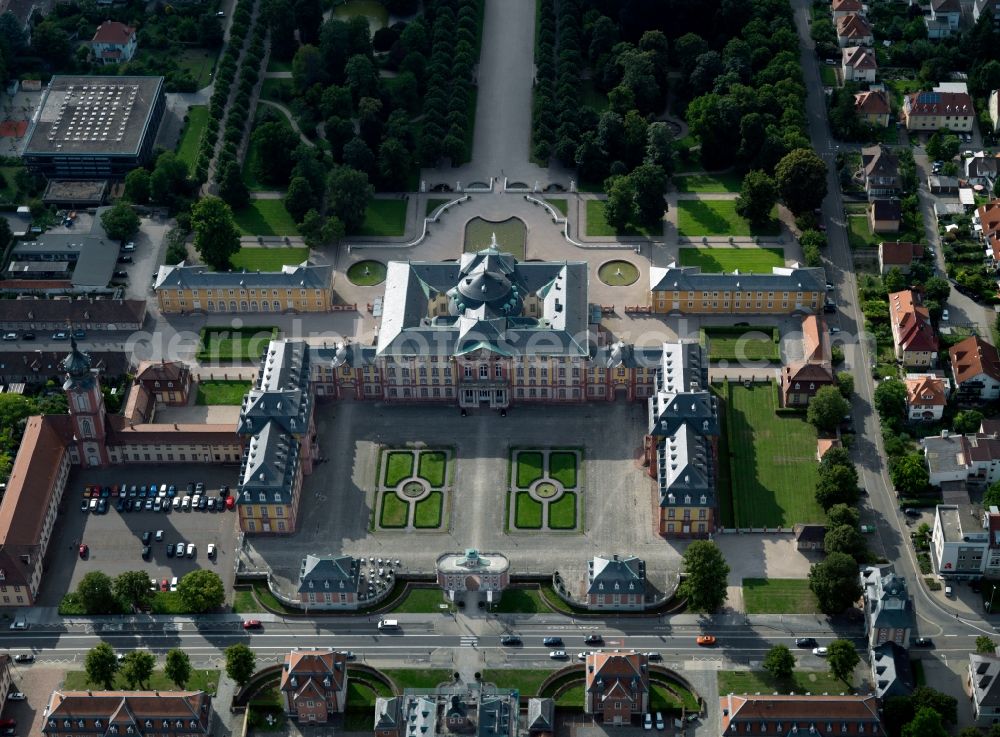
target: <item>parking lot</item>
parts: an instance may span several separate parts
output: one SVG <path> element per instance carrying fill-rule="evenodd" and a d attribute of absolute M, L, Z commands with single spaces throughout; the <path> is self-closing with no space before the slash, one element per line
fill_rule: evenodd
<path fill-rule="evenodd" d="M 235 485 L 238 470 L 236 466 L 184 464 L 170 465 L 141 464 L 97 470 L 93 469 L 77 471 L 71 477 L 64 496 L 48 556 L 45 579 L 41 590 L 41 605 L 56 606 L 65 594 L 73 590 L 82 576 L 91 571 L 100 570 L 112 577 L 126 570 L 143 570 L 158 581 L 178 577 L 200 568 L 215 570 L 230 589 L 234 571 L 233 554 L 237 532 L 237 516 L 235 511 L 116 511 L 117 498 L 108 498 L 109 508 L 106 514 L 82 513 L 80 507 L 86 485 L 110 486 L 115 484 L 131 486 L 172 484 L 177 487 L 177 494 L 184 497 L 188 483 L 204 482 L 209 495 L 218 499 L 221 484 Z M 168 557 L 166 548 L 179 542 L 196 545 L 194 557 Z M 148 561 L 142 558 L 142 534 L 151 532 L 150 553 Z M 213 542 L 218 550 L 213 560 L 209 559 L 206 548 Z M 79 552 L 81 543 L 89 546 L 86 558 L 82 560 Z M 161 541 L 155 541 L 158 530 L 163 532 Z"/>

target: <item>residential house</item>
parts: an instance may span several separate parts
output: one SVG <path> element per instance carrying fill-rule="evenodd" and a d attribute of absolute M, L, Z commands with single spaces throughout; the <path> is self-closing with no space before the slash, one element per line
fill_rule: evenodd
<path fill-rule="evenodd" d="M 982 151 L 978 151 L 970 157 L 964 159 L 963 164 L 964 172 L 969 186 L 982 185 L 988 192 L 992 192 L 996 181 L 1000 162 L 994 155 L 988 155 Z"/>
<path fill-rule="evenodd" d="M 978 22 L 980 18 L 987 10 L 992 14 L 994 25 L 1000 26 L 1000 0 L 973 0 L 972 9 L 973 21 Z"/>
<path fill-rule="evenodd" d="M 936 506 L 935 519 L 931 540 L 932 560 L 936 572 L 946 579 L 968 580 L 981 578 L 986 564 L 989 535 L 977 508 L 970 505 L 958 505 L 944 504 Z"/>
<path fill-rule="evenodd" d="M 823 552 L 825 544 L 825 537 L 827 530 L 824 525 L 812 524 L 796 524 L 794 530 L 796 546 L 797 550 L 804 551 L 814 551 Z"/>
<path fill-rule="evenodd" d="M 1000 90 L 995 89 L 990 92 L 988 103 L 988 110 L 994 133 L 1000 130 Z"/>
<path fill-rule="evenodd" d="M 841 48 L 862 46 L 869 47 L 873 45 L 874 39 L 871 26 L 861 14 L 847 14 L 836 19 L 836 28 L 838 44 Z"/>
<path fill-rule="evenodd" d="M 957 396 L 960 401 L 990 401 L 1000 398 L 1000 354 L 993 345 L 976 336 L 970 336 L 949 348 L 949 358 Z"/>
<path fill-rule="evenodd" d="M 615 556 L 598 555 L 588 562 L 587 587 L 587 606 L 591 609 L 626 610 L 641 610 L 645 604 L 646 581 L 645 561 L 634 556 Z"/>
<path fill-rule="evenodd" d="M 880 274 L 884 276 L 892 269 L 896 268 L 904 275 L 910 272 L 913 262 L 923 257 L 924 253 L 924 245 L 917 243 L 898 241 L 884 241 L 879 243 L 878 250 L 878 257 Z"/>
<path fill-rule="evenodd" d="M 860 0 L 832 0 L 831 5 L 831 11 L 835 22 L 841 18 L 850 15 L 860 14 L 864 12 L 863 6 Z"/>
<path fill-rule="evenodd" d="M 854 106 L 856 115 L 862 123 L 876 127 L 887 127 L 889 123 L 891 108 L 888 95 L 885 90 L 872 90 L 854 93 Z"/>
<path fill-rule="evenodd" d="M 997 436 L 983 433 L 955 434 L 943 429 L 941 435 L 922 438 L 920 442 L 928 468 L 930 484 L 939 486 L 947 482 L 961 482 L 977 488 L 985 488 L 1000 479 L 1000 440 Z"/>
<path fill-rule="evenodd" d="M 329 717 L 345 711 L 348 679 L 346 655 L 329 649 L 296 650 L 285 655 L 279 686 L 286 715 L 297 720 L 299 724 L 326 724 Z"/>
<path fill-rule="evenodd" d="M 826 274 L 822 268 L 804 267 L 796 263 L 789 267 L 773 267 L 770 273 L 702 273 L 698 266 L 679 267 L 673 262 L 666 267 L 650 267 L 650 305 L 655 314 L 777 314 L 818 313 L 822 308 L 826 292 Z"/>
<path fill-rule="evenodd" d="M 898 158 L 891 149 L 880 144 L 875 146 L 863 147 L 861 151 L 861 164 L 864 177 L 865 190 L 869 200 L 898 197 L 901 193 L 901 184 Z"/>
<path fill-rule="evenodd" d="M 859 695 L 795 694 L 788 695 L 768 694 L 728 694 L 720 697 L 719 702 L 721 717 L 720 732 L 723 737 L 736 737 L 749 734 L 780 735 L 822 735 L 829 737 L 835 734 L 851 737 L 885 737 L 885 731 L 881 725 L 879 700 L 875 694 Z"/>
<path fill-rule="evenodd" d="M 898 696 L 902 697 L 909 696 L 915 688 L 915 680 L 910 662 L 909 651 L 892 641 L 888 641 L 871 648 L 870 659 L 872 682 L 875 686 L 876 694 L 880 700 Z"/>
<path fill-rule="evenodd" d="M 976 208 L 973 214 L 973 229 L 979 236 L 984 244 L 988 247 L 985 256 L 992 259 L 992 265 L 995 269 L 1000 263 L 1000 199 L 994 199 L 989 202 Z"/>
<path fill-rule="evenodd" d="M 184 364 L 178 361 L 162 361 L 144 361 L 140 363 L 135 376 L 134 383 L 143 386 L 158 403 L 176 406 L 184 406 L 188 404 L 192 381 L 190 369 Z"/>
<path fill-rule="evenodd" d="M 991 727 L 1000 723 L 1000 674 L 1000 656 L 992 654 L 969 653 L 968 684 L 975 723 L 980 727 Z"/>
<path fill-rule="evenodd" d="M 877 71 L 877 63 L 875 54 L 872 48 L 863 46 L 850 46 L 842 49 L 842 60 L 841 64 L 844 81 L 864 82 L 871 83 L 875 82 Z"/>
<path fill-rule="evenodd" d="M 787 407 L 805 406 L 822 387 L 837 384 L 832 365 L 832 355 L 828 330 L 825 322 L 820 316 L 810 315 L 802 319 L 803 359 L 789 363 L 782 368 L 781 381 L 781 394 L 783 405 Z"/>
<path fill-rule="evenodd" d="M 958 30 L 961 17 L 961 6 L 959 0 L 931 0 L 930 13 L 924 16 L 929 39 L 947 38 Z"/>
<path fill-rule="evenodd" d="M 901 117 L 909 131 L 935 131 L 946 128 L 953 132 L 972 132 L 975 115 L 972 98 L 967 92 L 955 92 L 934 91 L 930 92 L 916 92 L 905 96 Z"/>
<path fill-rule="evenodd" d="M 1000 576 L 1000 508 L 991 505 L 988 510 L 983 512 L 983 522 L 988 534 L 988 543 L 984 568 L 984 576 L 988 578 L 995 578 Z M 994 602 L 986 602 L 985 605 L 988 611 Z"/>
<path fill-rule="evenodd" d="M 391 697 L 377 697 L 373 732 L 375 737 L 448 737 L 458 734 L 477 735 L 481 737 L 519 737 L 530 734 L 545 735 L 549 731 L 541 727 L 552 724 L 554 707 L 550 699 L 529 699 L 527 707 L 529 726 L 522 731 L 519 716 L 519 692 L 515 689 L 498 689 L 479 683 L 444 686 L 433 690 L 405 689 L 402 695 Z"/>
<path fill-rule="evenodd" d="M 97 61 L 102 64 L 121 64 L 132 60 L 137 49 L 137 29 L 116 21 L 107 20 L 99 25 L 91 42 L 92 53 Z"/>
<path fill-rule="evenodd" d="M 953 177 L 933 174 L 928 174 L 927 179 L 928 190 L 933 194 L 957 196 L 961 187 L 961 182 L 957 177 Z M 946 204 L 935 202 L 935 212 L 938 217 L 947 214 L 947 210 L 940 209 Z M 954 204 L 957 209 L 957 214 L 964 214 L 964 209 L 961 203 L 946 203 L 949 204 Z"/>
<path fill-rule="evenodd" d="M 212 697 L 203 691 L 79 691 L 57 690 L 52 692 L 45 710 L 41 730 L 45 737 L 69 737 L 83 733 L 95 733 L 119 736 L 156 734 L 160 737 L 193 737 L 212 734 Z"/>
<path fill-rule="evenodd" d="M 869 650 L 885 642 L 894 642 L 904 648 L 908 648 L 910 636 L 915 622 L 915 618 L 912 599 L 908 592 L 906 580 L 894 573 L 890 567 L 884 568 L 869 566 L 862 569 L 860 576 L 863 594 L 868 644 Z"/>
<path fill-rule="evenodd" d="M 901 204 L 899 199 L 874 199 L 868 204 L 869 226 L 873 233 L 899 232 L 902 216 Z"/>
<path fill-rule="evenodd" d="M 330 312 L 333 300 L 333 267 L 328 265 L 310 265 L 307 261 L 297 265 L 285 265 L 277 272 L 211 271 L 203 265 L 190 265 L 183 262 L 176 265 L 160 266 L 153 286 L 162 314 L 258 312 L 286 313 L 317 312 Z"/>
<path fill-rule="evenodd" d="M 629 725 L 633 717 L 649 712 L 649 676 L 647 655 L 637 651 L 615 651 L 588 652 L 586 660 L 584 713 L 599 716 L 606 725 Z"/>
<path fill-rule="evenodd" d="M 889 311 L 896 356 L 906 367 L 929 367 L 935 362 L 939 345 L 938 338 L 931 323 L 928 310 L 922 303 L 919 293 L 909 290 L 889 294 Z"/>
<path fill-rule="evenodd" d="M 948 385 L 946 380 L 933 374 L 927 373 L 908 373 L 905 382 L 907 390 L 907 411 L 908 419 L 912 422 L 933 422 L 941 419 L 945 407 L 947 403 Z"/>
<path fill-rule="evenodd" d="M 309 554 L 302 561 L 299 578 L 298 593 L 300 602 L 308 609 L 352 609 L 357 607 L 359 598 L 360 576 L 360 561 L 350 556 L 343 555 L 337 556 L 333 555 L 321 556 Z"/>

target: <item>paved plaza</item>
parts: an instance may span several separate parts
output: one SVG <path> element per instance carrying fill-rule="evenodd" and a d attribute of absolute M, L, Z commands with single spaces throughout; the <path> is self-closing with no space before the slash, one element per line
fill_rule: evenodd
<path fill-rule="evenodd" d="M 345 402 L 318 406 L 316 421 L 322 456 L 326 459 L 305 482 L 299 532 L 290 538 L 247 538 L 253 556 L 267 562 L 279 578 L 296 580 L 302 557 L 308 552 L 399 558 L 404 570 L 433 571 L 434 561 L 442 552 L 473 547 L 486 551 L 501 551 L 511 559 L 511 573 L 548 572 L 600 553 L 633 553 L 659 567 L 676 565 L 683 543 L 665 542 L 654 533 L 654 485 L 639 462 L 646 407 L 638 402 L 515 408 L 505 417 L 490 411 L 473 411 L 463 418 L 456 408 L 443 406 L 392 406 Z M 455 459 L 455 474 L 447 516 L 450 523 L 446 531 L 371 531 L 379 448 L 452 447 Z M 507 493 L 508 462 L 510 447 L 569 447 L 583 448 L 580 488 L 582 526 L 573 532 L 505 531 L 504 505 Z"/>

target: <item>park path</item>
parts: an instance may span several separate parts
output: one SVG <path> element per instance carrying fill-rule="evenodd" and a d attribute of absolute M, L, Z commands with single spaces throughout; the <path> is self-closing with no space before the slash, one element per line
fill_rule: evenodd
<path fill-rule="evenodd" d="M 315 147 L 317 145 L 312 141 L 302 132 L 297 124 L 291 111 L 285 106 L 277 102 L 265 99 L 260 99 L 258 103 L 275 108 L 285 116 L 289 122 L 294 132 L 299 136 L 303 143 L 311 147 Z"/>

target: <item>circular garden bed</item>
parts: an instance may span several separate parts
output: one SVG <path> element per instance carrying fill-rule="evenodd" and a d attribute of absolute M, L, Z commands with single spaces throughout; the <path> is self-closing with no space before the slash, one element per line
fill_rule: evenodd
<path fill-rule="evenodd" d="M 350 266 L 347 271 L 347 277 L 354 284 L 360 286 L 374 286 L 382 283 L 385 279 L 387 270 L 386 265 L 378 261 L 372 260 L 365 260 L 356 263 Z"/>

